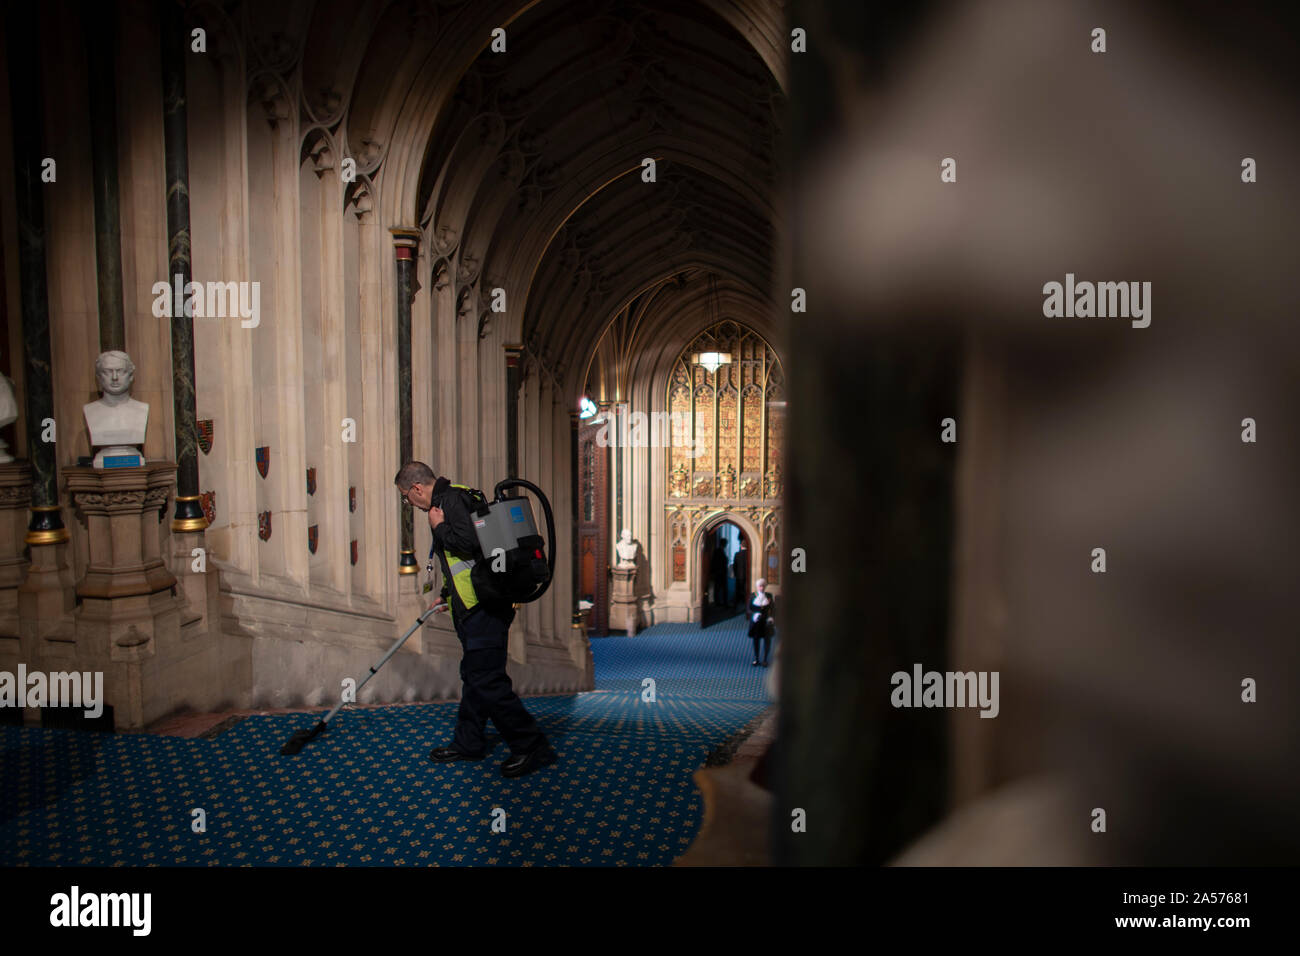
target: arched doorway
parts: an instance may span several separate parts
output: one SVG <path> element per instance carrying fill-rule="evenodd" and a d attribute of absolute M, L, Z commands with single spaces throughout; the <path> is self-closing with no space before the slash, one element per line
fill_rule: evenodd
<path fill-rule="evenodd" d="M 699 578 L 694 618 L 705 628 L 730 618 L 741 612 L 754 578 L 756 563 L 756 538 L 754 532 L 742 518 L 724 512 L 702 527 L 695 544 L 696 566 Z"/>
<path fill-rule="evenodd" d="M 585 395 L 599 408 L 618 408 L 617 427 L 611 426 L 603 450 L 608 456 L 608 508 L 590 531 L 612 542 L 625 526 L 644 547 L 645 577 L 637 579 L 647 623 L 700 623 L 711 586 L 709 562 L 703 559 L 701 534 L 725 518 L 738 525 L 753 556 L 745 587 L 761 576 L 779 589 L 786 402 L 785 379 L 779 355 L 762 334 L 735 314 L 762 325 L 764 303 L 748 297 L 735 281 L 718 282 L 706 269 L 688 269 L 679 274 L 680 281 L 660 286 L 630 304 L 608 328 L 587 369 Z M 658 323 L 666 328 L 654 338 L 647 333 Z M 585 460 L 580 427 L 578 462 Z M 699 322 L 701 313 L 716 321 Z"/>

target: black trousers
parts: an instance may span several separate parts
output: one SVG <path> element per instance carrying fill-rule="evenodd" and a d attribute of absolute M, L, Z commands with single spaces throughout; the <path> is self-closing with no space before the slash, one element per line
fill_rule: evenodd
<path fill-rule="evenodd" d="M 759 660 L 766 661 L 771 642 L 771 636 L 765 636 L 761 637 L 752 637 L 754 648 L 754 659 Z M 760 640 L 763 645 L 761 658 L 759 652 Z"/>
<path fill-rule="evenodd" d="M 493 614 L 479 606 L 461 620 L 455 621 L 457 633 L 464 651 L 460 667 L 462 693 L 452 746 L 465 753 L 477 755 L 486 752 L 485 727 L 489 718 L 516 755 L 528 753 L 547 742 L 545 736 L 514 690 L 506 669 L 508 627 L 515 613 L 509 609 L 503 614 Z"/>

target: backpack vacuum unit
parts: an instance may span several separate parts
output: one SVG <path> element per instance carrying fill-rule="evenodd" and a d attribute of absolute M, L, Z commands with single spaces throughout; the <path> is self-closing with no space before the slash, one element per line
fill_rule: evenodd
<path fill-rule="evenodd" d="M 555 530 L 550 503 L 539 487 L 523 479 L 511 478 L 499 482 L 494 489 L 494 500 L 472 511 L 471 515 L 480 547 L 471 575 L 476 594 L 499 603 L 529 603 L 541 597 L 548 588 L 553 576 L 555 553 Z M 506 497 L 504 492 L 516 487 L 525 488 L 537 496 L 543 507 L 547 524 L 548 541 L 544 541 L 538 533 L 530 502 L 524 497 Z"/>
<path fill-rule="evenodd" d="M 481 491 L 465 492 L 471 500 L 470 513 L 480 547 L 471 572 L 471 581 L 480 600 L 518 604 L 535 601 L 545 593 L 553 577 L 555 557 L 555 530 L 552 510 L 548 499 L 538 486 L 524 479 L 510 478 L 499 482 L 494 488 L 494 500 L 488 503 Z M 293 755 L 327 729 L 327 724 L 345 704 L 341 699 L 328 714 L 313 727 L 295 732 L 281 748 L 281 755 Z M 357 694 L 435 610 L 432 606 L 420 615 L 410 629 L 396 641 L 356 687 Z M 528 498 L 505 496 L 504 492 L 517 487 L 526 489 L 537 496 L 542 505 L 547 525 L 547 542 L 539 536 Z"/>

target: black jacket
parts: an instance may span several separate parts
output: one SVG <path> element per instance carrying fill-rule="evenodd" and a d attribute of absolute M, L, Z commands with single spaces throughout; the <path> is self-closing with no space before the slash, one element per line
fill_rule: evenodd
<path fill-rule="evenodd" d="M 748 578 L 750 567 L 750 551 L 747 549 L 740 549 L 732 559 L 733 574 L 736 580 L 744 585 Z"/>
<path fill-rule="evenodd" d="M 475 560 L 481 559 L 477 535 L 474 529 L 465 492 L 461 489 L 451 487 L 451 482 L 445 477 L 438 477 L 435 482 L 431 495 L 431 507 L 441 508 L 444 514 L 444 521 L 432 531 L 432 552 L 436 552 L 439 558 L 444 582 L 442 596 L 450 602 L 455 621 L 463 621 L 467 612 L 454 586 L 446 551 L 449 549 L 459 555 Z"/>
<path fill-rule="evenodd" d="M 752 595 L 748 605 L 749 625 L 748 636 L 753 637 L 766 637 L 769 633 L 769 622 L 775 622 L 775 616 L 776 596 L 767 593 L 769 603 L 763 607 L 757 606 L 754 602 L 757 595 Z M 754 621 L 752 616 L 758 612 L 762 615 L 759 621 Z"/>
<path fill-rule="evenodd" d="M 729 564 L 725 549 L 719 545 L 714 550 L 711 556 L 710 565 L 710 573 L 714 579 L 725 579 L 727 575 L 728 565 Z"/>

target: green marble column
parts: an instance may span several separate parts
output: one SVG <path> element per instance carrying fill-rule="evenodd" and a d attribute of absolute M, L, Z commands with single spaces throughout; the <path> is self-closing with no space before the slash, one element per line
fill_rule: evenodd
<path fill-rule="evenodd" d="M 162 18 L 160 34 L 164 122 L 166 200 L 169 261 L 168 279 L 183 292 L 191 280 L 187 121 L 185 59 L 191 45 L 182 7 L 173 1 L 160 4 Z M 175 452 L 177 467 L 176 507 L 172 524 L 172 531 L 201 531 L 208 524 L 201 506 L 198 473 L 192 317 L 184 312 L 183 300 L 174 302 L 171 323 Z"/>
<path fill-rule="evenodd" d="M 415 285 L 416 254 L 420 236 L 420 230 L 408 227 L 394 227 L 390 229 L 393 238 L 396 258 L 398 359 L 398 400 L 400 457 L 402 465 L 413 459 L 413 449 L 411 366 L 411 308 Z M 401 552 L 399 562 L 399 574 L 416 574 L 419 567 L 414 555 L 413 514 L 412 505 L 402 503 L 401 508 Z"/>
<path fill-rule="evenodd" d="M 520 383 L 520 363 L 522 352 L 522 346 L 506 346 L 507 395 L 506 400 L 507 432 L 507 458 L 508 476 L 513 478 L 518 477 L 518 399 Z"/>
<path fill-rule="evenodd" d="M 55 186 L 42 182 L 42 164 L 44 157 L 42 75 L 39 53 L 39 15 L 36 5 L 19 4 L 6 13 L 15 177 L 15 210 L 17 219 L 20 296 L 23 328 L 28 446 L 32 471 L 32 514 L 25 540 L 29 544 L 50 544 L 69 540 L 59 512 L 54 441 L 49 441 L 46 422 L 54 420 L 44 222 L 44 190 Z"/>
<path fill-rule="evenodd" d="M 123 307 L 115 75 L 116 21 L 113 4 L 91 4 L 84 6 L 89 85 L 89 101 L 93 173 L 92 178 L 96 243 L 95 247 L 99 314 L 100 351 L 126 350 Z"/>

